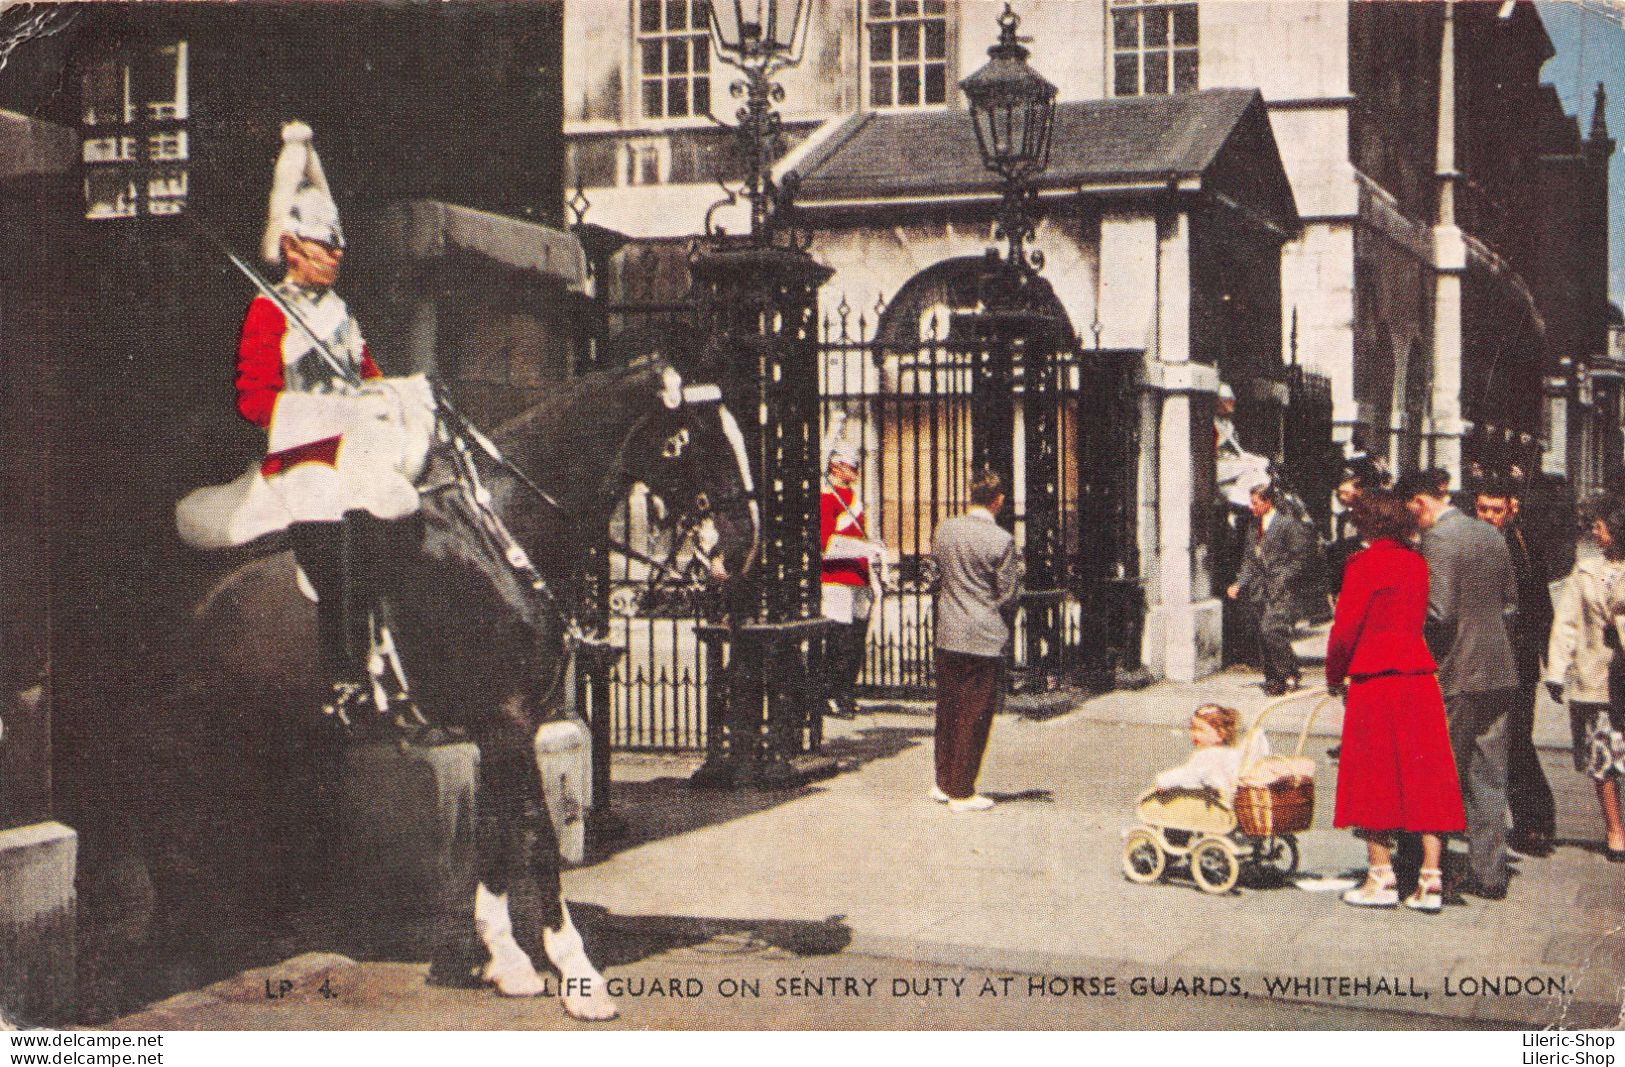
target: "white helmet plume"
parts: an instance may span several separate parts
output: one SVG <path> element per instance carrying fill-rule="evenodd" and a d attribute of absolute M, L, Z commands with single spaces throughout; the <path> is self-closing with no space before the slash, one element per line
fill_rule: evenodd
<path fill-rule="evenodd" d="M 283 146 L 275 164 L 261 251 L 262 259 L 273 265 L 281 262 L 280 238 L 286 233 L 340 247 L 345 243 L 338 213 L 319 158 L 313 145 L 313 130 L 303 122 L 295 120 L 283 126 Z"/>

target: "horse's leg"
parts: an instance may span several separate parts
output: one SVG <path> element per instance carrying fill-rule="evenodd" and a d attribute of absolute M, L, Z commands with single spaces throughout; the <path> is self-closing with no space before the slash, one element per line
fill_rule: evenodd
<path fill-rule="evenodd" d="M 539 996 L 547 990 L 532 961 L 514 937 L 509 902 L 514 870 L 524 846 L 521 833 L 525 796 L 523 774 L 528 768 L 521 762 L 482 746 L 480 777 L 479 851 L 480 879 L 475 895 L 474 914 L 476 930 L 489 956 L 481 976 L 503 996 L 522 997 Z"/>
<path fill-rule="evenodd" d="M 607 989 L 604 978 L 587 957 L 580 934 L 572 921 L 562 895 L 558 846 L 531 753 L 527 750 L 520 759 L 503 753 L 481 761 L 482 797 L 488 799 L 489 822 L 482 811 L 481 882 L 476 894 L 476 927 L 491 958 L 484 971 L 485 980 L 506 996 L 535 996 L 545 992 L 545 985 L 530 958 L 514 939 L 508 902 L 517 864 L 524 852 L 523 819 L 530 818 L 536 835 L 529 862 L 543 910 L 543 948 L 560 977 L 561 1002 L 568 1015 L 589 1022 L 614 1018 L 619 1012 Z"/>

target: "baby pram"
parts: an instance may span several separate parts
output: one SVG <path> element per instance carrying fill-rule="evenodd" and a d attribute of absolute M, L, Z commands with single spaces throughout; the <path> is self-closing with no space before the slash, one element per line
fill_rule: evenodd
<path fill-rule="evenodd" d="M 1297 870 L 1300 854 L 1296 834 L 1309 828 L 1313 819 L 1315 761 L 1303 754 L 1312 723 L 1321 708 L 1336 699 L 1321 689 L 1305 689 L 1271 700 L 1251 723 L 1242 742 L 1243 759 L 1235 797 L 1229 801 L 1214 789 L 1150 789 L 1138 797 L 1136 811 L 1142 824 L 1125 832 L 1121 866 L 1128 880 L 1147 885 L 1163 878 L 1171 863 L 1186 865 L 1192 878 L 1203 891 L 1223 895 L 1234 887 L 1244 871 L 1273 871 L 1283 879 Z M 1305 718 L 1293 755 L 1258 755 L 1257 739 L 1266 718 L 1284 703 L 1313 696 L 1321 697 Z"/>

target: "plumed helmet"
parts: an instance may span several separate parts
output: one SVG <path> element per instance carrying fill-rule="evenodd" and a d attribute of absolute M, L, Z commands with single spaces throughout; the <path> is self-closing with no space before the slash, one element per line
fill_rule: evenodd
<path fill-rule="evenodd" d="M 860 468 L 860 452 L 856 445 L 847 441 L 841 441 L 830 451 L 829 463 L 841 463 L 856 470 Z"/>
<path fill-rule="evenodd" d="M 267 214 L 267 223 L 260 254 L 267 263 L 281 263 L 280 237 L 285 233 L 342 248 L 345 242 L 338 212 L 313 143 L 313 131 L 303 121 L 290 121 L 282 129 L 283 145 L 275 164 Z"/>

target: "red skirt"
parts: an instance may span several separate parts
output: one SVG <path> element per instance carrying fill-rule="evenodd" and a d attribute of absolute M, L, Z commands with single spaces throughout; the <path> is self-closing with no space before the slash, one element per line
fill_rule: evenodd
<path fill-rule="evenodd" d="M 1465 830 L 1465 816 L 1440 688 L 1433 674 L 1392 674 L 1352 682 L 1347 692 L 1335 810 L 1334 826 L 1368 830 L 1446 833 Z"/>

